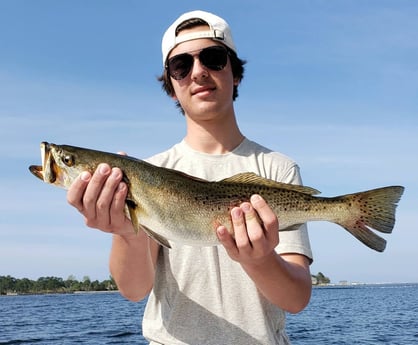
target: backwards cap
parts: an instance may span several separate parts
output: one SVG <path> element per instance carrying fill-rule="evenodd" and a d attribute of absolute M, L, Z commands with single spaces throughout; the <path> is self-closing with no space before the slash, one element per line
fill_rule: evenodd
<path fill-rule="evenodd" d="M 209 38 L 221 42 L 236 53 L 236 49 L 232 37 L 230 28 L 227 22 L 221 18 L 211 13 L 203 11 L 191 11 L 193 12 L 188 12 L 180 16 L 166 31 L 162 40 L 162 52 L 163 64 L 165 67 L 166 60 L 169 54 L 174 47 L 183 42 L 203 38 Z M 209 25 L 209 29 L 205 31 L 194 32 L 176 37 L 176 30 L 179 25 L 190 19 L 200 19 L 204 21 Z"/>

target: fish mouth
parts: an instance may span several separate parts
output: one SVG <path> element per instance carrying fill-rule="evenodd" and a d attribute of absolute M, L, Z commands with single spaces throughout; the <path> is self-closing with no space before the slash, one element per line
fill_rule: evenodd
<path fill-rule="evenodd" d="M 41 166 L 35 165 L 31 165 L 29 168 L 30 172 L 36 177 L 42 180 L 44 180 L 43 167 Z"/>
<path fill-rule="evenodd" d="M 56 179 L 56 175 L 54 167 L 56 165 L 53 157 L 51 153 L 51 145 L 54 145 L 43 141 L 40 145 L 42 162 L 42 166 L 36 165 L 31 165 L 29 168 L 30 172 L 36 177 L 48 183 L 54 183 Z"/>

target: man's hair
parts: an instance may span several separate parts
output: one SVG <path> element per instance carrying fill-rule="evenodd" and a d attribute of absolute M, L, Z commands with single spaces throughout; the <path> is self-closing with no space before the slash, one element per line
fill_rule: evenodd
<path fill-rule="evenodd" d="M 244 65 L 246 62 L 245 60 L 241 60 L 234 51 L 227 47 L 228 55 L 230 59 L 231 67 L 234 79 L 240 82 L 243 78 L 244 74 Z M 194 18 L 185 21 L 179 25 L 176 29 L 176 35 L 181 31 L 187 29 L 193 28 L 199 26 L 208 26 L 207 22 L 199 18 Z M 171 79 L 166 68 L 165 68 L 162 75 L 157 79 L 162 83 L 162 88 L 170 97 L 174 95 L 174 89 L 172 85 Z M 238 85 L 234 85 L 233 92 L 233 101 L 238 97 Z M 184 115 L 184 111 L 181 106 L 177 100 L 176 105 L 181 111 Z"/>

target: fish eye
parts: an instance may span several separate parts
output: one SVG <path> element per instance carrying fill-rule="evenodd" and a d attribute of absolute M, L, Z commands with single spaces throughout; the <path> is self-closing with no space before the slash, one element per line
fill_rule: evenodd
<path fill-rule="evenodd" d="M 74 165 L 74 157 L 71 155 L 65 155 L 62 159 L 63 163 L 68 166 L 70 167 Z"/>

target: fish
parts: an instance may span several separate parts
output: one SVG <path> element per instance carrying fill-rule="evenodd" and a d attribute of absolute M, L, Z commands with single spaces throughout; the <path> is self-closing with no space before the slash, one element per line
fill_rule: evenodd
<path fill-rule="evenodd" d="M 73 146 L 44 142 L 40 144 L 42 165 L 32 165 L 28 168 L 32 174 L 46 183 L 66 189 L 85 171 L 94 172 L 100 163 L 106 163 L 113 167 L 119 167 L 123 173 L 123 181 L 127 184 L 128 190 L 125 205 L 125 213 L 131 220 L 136 232 L 143 230 L 152 238 L 165 247 L 171 248 L 171 242 L 195 246 L 214 246 L 219 244 L 216 232 L 216 227 L 223 224 L 233 236 L 233 229 L 230 213 L 231 209 L 249 200 L 254 193 L 264 198 L 279 219 L 279 231 L 291 231 L 310 221 L 326 221 L 338 224 L 371 249 L 380 252 L 385 250 L 386 240 L 374 232 L 377 231 L 388 235 L 394 229 L 396 209 L 404 190 L 404 186 L 390 186 L 333 197 L 318 196 L 319 191 L 311 187 L 278 182 L 261 177 L 251 172 L 238 174 L 219 181 L 207 181 L 172 169 L 156 166 L 134 157 Z"/>

